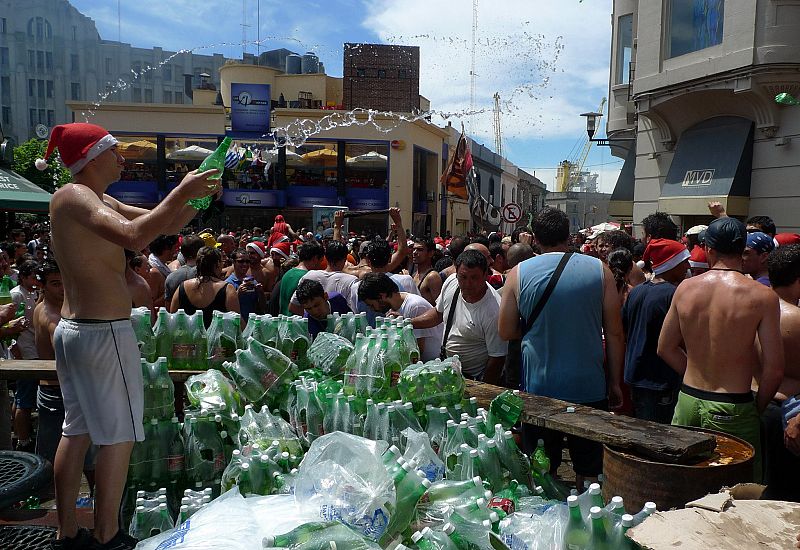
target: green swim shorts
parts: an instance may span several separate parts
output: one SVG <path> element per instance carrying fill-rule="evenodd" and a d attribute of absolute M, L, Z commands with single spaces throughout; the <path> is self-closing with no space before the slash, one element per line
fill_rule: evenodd
<path fill-rule="evenodd" d="M 762 482 L 762 456 L 760 436 L 760 420 L 752 393 L 739 394 L 711 392 L 697 389 L 684 384 L 681 388 L 672 421 L 673 425 L 704 428 L 729 434 L 744 440 L 751 444 L 755 449 L 753 482 Z"/>

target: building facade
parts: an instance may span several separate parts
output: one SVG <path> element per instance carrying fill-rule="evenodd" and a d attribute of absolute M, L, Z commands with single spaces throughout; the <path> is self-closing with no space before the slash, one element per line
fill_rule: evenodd
<path fill-rule="evenodd" d="M 381 44 L 344 43 L 343 74 L 344 103 L 345 109 L 366 108 L 386 112 L 412 112 L 420 109 L 419 83 L 420 51 L 418 46 L 401 46 Z"/>
<path fill-rule="evenodd" d="M 775 103 L 776 94 L 787 92 L 796 96 L 800 89 L 800 14 L 795 1 L 783 0 L 614 0 L 610 95 L 607 131 L 609 138 L 634 138 L 633 142 L 616 142 L 611 152 L 627 161 L 614 192 L 612 214 L 624 219 L 627 214 L 636 225 L 647 215 L 657 210 L 669 212 L 684 229 L 710 220 L 706 203 L 719 200 L 733 216 L 770 215 L 781 231 L 800 231 L 800 193 L 795 181 L 800 175 L 800 160 L 792 148 L 800 146 L 800 110 Z"/>
<path fill-rule="evenodd" d="M 558 209 L 566 213 L 570 221 L 570 231 L 574 233 L 581 229 L 587 228 L 604 222 L 609 219 L 609 204 L 611 195 L 606 193 L 573 191 L 566 192 L 548 192 L 544 199 L 544 206 Z"/>

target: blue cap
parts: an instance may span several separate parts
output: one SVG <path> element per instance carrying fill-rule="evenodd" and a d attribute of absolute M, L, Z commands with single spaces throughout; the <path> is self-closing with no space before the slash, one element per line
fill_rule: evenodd
<path fill-rule="evenodd" d="M 754 250 L 758 253 L 769 253 L 775 248 L 773 239 L 763 232 L 757 231 L 756 232 L 748 233 L 746 247 Z"/>

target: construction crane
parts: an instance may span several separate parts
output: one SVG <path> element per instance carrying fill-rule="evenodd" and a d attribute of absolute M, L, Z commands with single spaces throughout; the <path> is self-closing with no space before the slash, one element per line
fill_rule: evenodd
<path fill-rule="evenodd" d="M 493 97 L 494 99 L 494 124 L 493 122 L 494 129 L 495 151 L 499 156 L 503 156 L 501 131 L 500 120 L 500 99 L 499 92 L 496 92 Z"/>
<path fill-rule="evenodd" d="M 472 26 L 471 57 L 470 80 L 470 114 L 469 119 L 470 133 L 472 130 L 472 121 L 474 116 L 475 102 L 475 83 L 476 75 L 475 71 L 476 65 L 476 50 L 478 21 L 478 0 L 473 0 L 473 17 Z"/>
<path fill-rule="evenodd" d="M 559 192 L 565 192 L 574 190 L 580 188 L 583 176 L 583 167 L 590 151 L 593 142 L 587 136 L 583 140 L 580 149 L 576 147 L 572 149 L 577 152 L 571 159 L 565 160 L 560 163 L 557 170 L 556 181 L 556 190 Z M 603 113 L 607 98 L 603 97 L 597 112 Z"/>

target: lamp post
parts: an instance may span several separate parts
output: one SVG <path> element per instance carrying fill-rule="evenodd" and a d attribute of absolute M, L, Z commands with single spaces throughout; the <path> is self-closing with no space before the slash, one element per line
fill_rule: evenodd
<path fill-rule="evenodd" d="M 624 138 L 618 137 L 610 139 L 592 139 L 597 129 L 597 119 L 603 116 L 603 114 L 598 112 L 586 112 L 588 113 L 583 113 L 579 116 L 586 117 L 587 132 L 590 142 L 595 143 L 599 146 L 611 146 L 613 142 L 633 142 L 637 138 L 629 137 Z"/>

